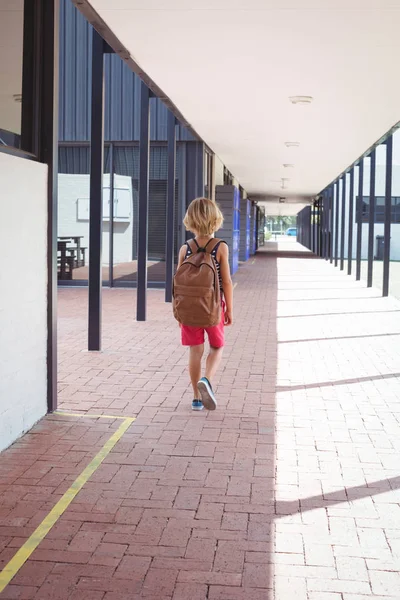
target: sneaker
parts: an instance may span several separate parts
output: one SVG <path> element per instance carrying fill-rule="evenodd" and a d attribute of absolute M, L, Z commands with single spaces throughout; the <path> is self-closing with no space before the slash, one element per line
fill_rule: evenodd
<path fill-rule="evenodd" d="M 198 382 L 198 387 L 201 397 L 202 403 L 207 410 L 215 410 L 217 405 L 216 399 L 212 389 L 211 383 L 209 381 L 205 376 Z"/>
<path fill-rule="evenodd" d="M 196 411 L 200 411 L 204 409 L 204 407 L 202 401 L 197 399 L 194 399 L 192 402 L 192 410 Z"/>

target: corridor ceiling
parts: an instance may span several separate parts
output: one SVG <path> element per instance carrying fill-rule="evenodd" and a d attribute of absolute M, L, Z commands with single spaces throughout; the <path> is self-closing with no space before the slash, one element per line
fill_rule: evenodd
<path fill-rule="evenodd" d="M 91 5 L 101 19 L 95 18 L 86 0 L 73 0 L 100 30 L 106 24 L 138 65 L 165 93 L 201 137 L 220 158 L 251 196 L 276 201 L 280 197 L 301 201 L 318 193 L 400 120 L 400 0 L 91 0 Z M 291 104 L 291 96 L 312 96 L 311 104 Z M 285 142 L 299 142 L 299 147 L 286 148 Z"/>

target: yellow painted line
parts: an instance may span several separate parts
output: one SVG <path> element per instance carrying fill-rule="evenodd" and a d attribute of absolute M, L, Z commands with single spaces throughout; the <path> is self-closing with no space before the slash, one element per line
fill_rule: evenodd
<path fill-rule="evenodd" d="M 17 552 L 0 573 L 0 593 L 4 590 L 52 528 L 68 507 L 89 479 L 98 468 L 117 443 L 135 420 L 135 418 L 128 417 L 124 417 L 124 420 L 119 427 L 89 464 L 76 479 L 71 486 L 24 544 Z"/>
<path fill-rule="evenodd" d="M 53 415 L 65 416 L 78 417 L 99 418 L 114 419 L 123 420 L 129 417 L 127 417 L 119 415 L 120 416 L 112 415 L 106 415 L 83 413 L 72 413 L 60 411 L 54 411 Z M 133 420 L 135 420 L 134 417 Z"/>
<path fill-rule="evenodd" d="M 255 259 L 254 259 L 251 264 L 253 265 L 255 263 Z"/>
<path fill-rule="evenodd" d="M 233 291 L 235 289 L 238 284 L 237 281 L 233 286 Z"/>

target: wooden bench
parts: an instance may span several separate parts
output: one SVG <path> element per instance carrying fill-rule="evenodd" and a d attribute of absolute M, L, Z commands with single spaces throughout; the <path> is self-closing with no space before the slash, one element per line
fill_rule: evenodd
<path fill-rule="evenodd" d="M 74 268 L 84 267 L 86 263 L 86 253 L 87 247 L 82 247 L 70 246 L 66 248 L 66 250 L 70 255 L 74 257 Z M 79 252 L 80 256 L 78 254 Z"/>
<path fill-rule="evenodd" d="M 72 280 L 73 278 L 74 260 L 74 256 L 66 256 L 64 264 L 62 264 L 62 257 L 58 256 L 57 260 L 58 270 L 58 279 L 63 280 Z"/>

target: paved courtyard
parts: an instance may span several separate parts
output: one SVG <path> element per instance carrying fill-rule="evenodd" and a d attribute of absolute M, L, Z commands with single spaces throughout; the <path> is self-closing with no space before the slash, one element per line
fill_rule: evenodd
<path fill-rule="evenodd" d="M 69 414 L 48 416 L 0 457 L 0 572 L 28 539 L 27 559 L 0 595 L 1 600 L 301 600 L 400 600 L 400 302 L 393 298 L 382 299 L 376 289 L 366 289 L 324 261 L 307 257 L 287 258 L 262 251 L 241 268 L 235 278 L 235 324 L 228 332 L 222 368 L 215 382 L 219 404 L 215 413 L 191 413 L 186 351 L 179 346 L 179 331 L 161 290 L 149 290 L 148 322 L 135 323 L 135 291 L 120 289 L 104 290 L 103 353 L 87 353 L 87 289 L 61 289 L 59 297 L 59 410 Z M 47 535 L 32 552 L 32 534 L 83 471 L 92 462 L 94 471 L 82 488 L 58 517 Z M 102 448 L 104 461 L 92 460 Z M 137 417 L 132 423 L 116 417 Z"/>

